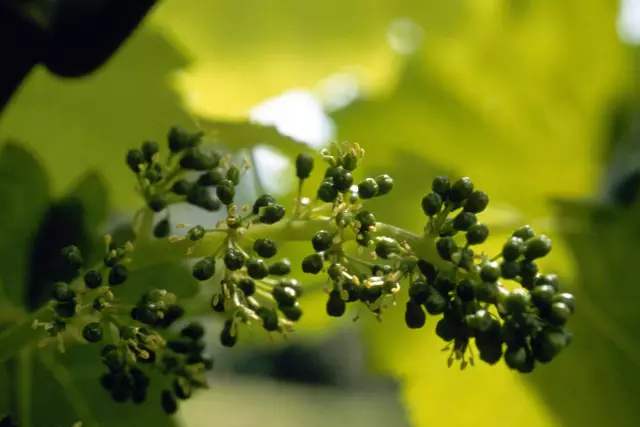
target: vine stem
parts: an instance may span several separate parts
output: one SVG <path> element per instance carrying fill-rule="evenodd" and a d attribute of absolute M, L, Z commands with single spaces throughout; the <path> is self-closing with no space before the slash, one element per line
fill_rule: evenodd
<path fill-rule="evenodd" d="M 186 258 L 200 258 L 214 254 L 226 237 L 227 233 L 207 233 L 200 241 L 194 242 L 187 239 L 171 243 L 168 239 L 154 241 L 143 238 L 135 249 L 133 259 L 129 267 L 132 271 Z M 254 239 L 258 237 L 269 238 L 277 242 L 308 242 L 319 230 L 331 230 L 335 231 L 339 228 L 329 216 L 313 219 L 296 219 L 289 221 L 285 219 L 273 225 L 259 224 L 252 225 L 244 231 L 244 236 Z M 53 313 L 48 302 L 36 311 L 21 319 L 12 327 L 0 333 L 0 364 L 18 354 L 22 348 L 35 345 L 43 337 L 42 330 L 32 328 L 35 320 L 46 322 L 52 317 Z M 423 234 L 416 234 L 395 226 L 377 222 L 374 236 L 387 236 L 408 244 L 416 255 L 442 268 L 451 268 L 450 264 L 439 257 L 436 250 L 434 238 Z M 139 231 L 150 229 L 149 215 L 142 214 Z M 344 241 L 354 241 L 356 236 L 351 230 L 344 233 Z M 138 235 L 144 236 L 145 232 Z"/>

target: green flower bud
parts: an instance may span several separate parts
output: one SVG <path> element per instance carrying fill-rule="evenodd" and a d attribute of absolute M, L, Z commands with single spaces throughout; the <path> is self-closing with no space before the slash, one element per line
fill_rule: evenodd
<path fill-rule="evenodd" d="M 312 155 L 300 153 L 297 157 L 295 162 L 296 168 L 296 175 L 299 179 L 303 180 L 309 178 L 313 170 L 314 166 L 314 159 Z"/>

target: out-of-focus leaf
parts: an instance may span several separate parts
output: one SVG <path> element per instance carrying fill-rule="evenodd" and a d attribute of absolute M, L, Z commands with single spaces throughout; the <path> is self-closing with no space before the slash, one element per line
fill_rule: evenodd
<path fill-rule="evenodd" d="M 54 347 L 38 353 L 34 361 L 33 382 L 38 385 L 33 388 L 32 403 L 32 421 L 35 426 L 49 425 L 53 422 L 59 425 L 69 425 L 81 421 L 87 427 L 131 425 L 151 425 L 163 427 L 175 426 L 175 421 L 161 410 L 159 394 L 162 386 L 156 381 L 150 385 L 148 399 L 143 405 L 136 405 L 130 402 L 122 404 L 115 403 L 110 396 L 100 385 L 99 378 L 106 368 L 100 362 L 100 345 L 84 345 L 69 347 L 64 354 L 60 354 Z M 46 410 L 37 410 L 37 408 L 46 408 Z"/>
<path fill-rule="evenodd" d="M 552 410 L 559 415 L 565 426 L 598 426 L 602 425 L 635 426 L 640 415 L 635 396 L 640 395 L 640 342 L 637 332 L 640 327 L 640 315 L 637 302 L 640 298 L 634 259 L 640 234 L 639 208 L 623 209 L 577 202 L 561 202 L 558 211 L 559 225 L 576 259 L 578 273 L 575 282 L 581 286 L 570 289 L 575 293 L 578 305 L 570 324 L 575 336 L 574 342 L 559 359 L 535 373 L 533 384 L 538 386 Z"/>
<path fill-rule="evenodd" d="M 61 248 L 70 245 L 75 245 L 80 249 L 88 267 L 102 259 L 104 252 L 104 243 L 98 232 L 100 226 L 106 221 L 108 210 L 107 192 L 104 181 L 99 174 L 91 173 L 84 176 L 76 186 L 62 199 L 53 201 L 48 207 L 33 238 L 30 256 L 31 267 L 29 273 L 27 299 L 27 304 L 30 310 L 36 309 L 49 298 L 51 285 L 57 281 L 70 281 L 77 275 L 76 271 L 67 267 L 60 255 Z"/>
<path fill-rule="evenodd" d="M 441 29 L 452 21 L 443 19 L 443 13 L 448 13 L 455 20 L 455 8 L 441 6 L 436 1 L 406 2 L 401 5 L 377 2 L 374 7 L 366 2 L 357 1 L 347 3 L 333 0 L 310 4 L 290 0 L 280 1 L 277 6 L 245 1 L 230 3 L 222 1 L 201 2 L 197 0 L 170 0 L 161 4 L 152 16 L 152 21 L 158 23 L 192 55 L 193 63 L 177 83 L 182 93 L 196 96 L 191 105 L 192 110 L 208 117 L 245 117 L 248 110 L 263 100 L 274 96 L 287 89 L 312 87 L 323 78 L 346 69 L 355 69 L 367 79 L 366 84 L 376 85 L 385 80 L 396 65 L 392 53 L 385 43 L 385 32 L 393 19 L 415 12 L 430 17 L 433 30 Z M 456 0 L 448 3 L 456 5 L 462 2 Z"/>
<path fill-rule="evenodd" d="M 38 159 L 29 151 L 17 143 L 10 142 L 4 144 L 0 152 L 0 199 L 3 206 L 0 210 L 0 283 L 8 302 L 18 307 L 22 307 L 26 291 L 25 286 L 30 269 L 28 254 L 31 248 L 31 239 L 35 230 L 39 223 L 48 200 L 48 193 L 47 176 Z"/>

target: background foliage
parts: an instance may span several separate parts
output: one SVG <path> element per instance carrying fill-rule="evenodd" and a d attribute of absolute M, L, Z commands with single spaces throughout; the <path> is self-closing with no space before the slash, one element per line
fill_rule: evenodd
<path fill-rule="evenodd" d="M 621 43 L 616 32 L 617 2 L 602 0 L 383 1 L 373 0 L 306 2 L 279 0 L 274 2 L 165 0 L 107 67 L 80 82 L 57 80 L 37 69 L 0 120 L 0 198 L 0 279 L 6 297 L 0 315 L 33 306 L 50 269 L 47 264 L 57 244 L 78 243 L 88 250 L 99 250 L 98 230 L 103 231 L 113 214 L 130 215 L 140 204 L 123 160 L 124 151 L 146 139 L 162 140 L 170 124 L 194 126 L 194 119 L 231 150 L 268 146 L 290 157 L 303 146 L 269 128 L 249 123 L 254 106 L 294 89 L 324 103 L 322 119 L 331 124 L 337 138 L 360 142 L 367 150 L 365 173 L 388 172 L 398 183 L 390 198 L 374 206 L 381 220 L 419 231 L 424 220 L 417 204 L 435 174 L 468 175 L 492 196 L 493 209 L 486 214 L 493 223 L 505 223 L 505 234 L 514 218 L 530 223 L 555 237 L 555 254 L 545 266 L 557 270 L 580 303 L 572 324 L 576 337 L 571 348 L 554 363 L 523 378 L 500 367 L 479 366 L 466 372 L 446 368 L 441 341 L 429 330 L 412 331 L 402 327 L 402 310 L 396 310 L 380 324 L 367 318 L 357 325 L 364 333 L 367 366 L 372 372 L 391 375 L 401 383 L 399 396 L 413 425 L 486 426 L 628 426 L 637 425 L 640 370 L 638 296 L 633 260 L 638 250 L 639 225 L 636 207 L 608 195 L 635 165 L 617 166 L 615 158 L 635 159 L 637 142 L 632 125 L 635 114 L 635 50 Z M 35 425 L 49 421 L 97 420 L 101 425 L 174 424 L 152 410 L 111 404 L 95 382 L 99 367 L 88 362 L 92 348 L 74 348 L 65 354 L 26 355 L 0 375 L 0 405 L 9 406 L 10 396 L 28 396 Z M 180 415 L 186 425 L 204 425 L 215 402 L 227 411 L 217 421 L 230 427 L 248 400 L 223 398 L 221 390 L 230 390 L 228 396 L 252 396 L 261 411 L 269 411 L 266 398 L 278 385 L 261 392 L 222 381 L 218 389 L 203 393 Z M 159 270 L 139 273 L 138 286 L 172 285 L 186 293 L 197 292 L 184 269 L 168 265 Z M 318 339 L 342 327 L 322 317 L 324 296 L 311 295 L 300 335 Z M 304 406 L 313 391 L 271 404 L 272 411 Z M 319 415 L 313 409 L 290 416 L 300 425 L 316 425 Z M 358 95 L 337 105 L 333 88 L 340 92 L 351 91 Z M 255 333 L 254 347 L 264 347 L 264 336 Z M 294 262 L 301 245 L 288 252 Z M 351 422 L 375 425 L 363 418 Z"/>

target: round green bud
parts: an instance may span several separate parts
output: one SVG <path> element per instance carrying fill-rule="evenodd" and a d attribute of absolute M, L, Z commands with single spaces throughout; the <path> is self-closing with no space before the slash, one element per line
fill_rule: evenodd
<path fill-rule="evenodd" d="M 198 280 L 201 281 L 209 280 L 215 273 L 215 260 L 209 256 L 198 261 L 193 265 L 192 272 L 193 277 Z"/>
<path fill-rule="evenodd" d="M 222 294 L 213 294 L 211 300 L 211 306 L 214 312 L 220 313 L 224 313 L 225 311 L 225 307 L 224 298 Z"/>
<path fill-rule="evenodd" d="M 320 230 L 312 237 L 311 241 L 313 248 L 316 252 L 323 252 L 329 249 L 333 244 L 334 234 L 326 230 Z"/>
<path fill-rule="evenodd" d="M 326 305 L 325 309 L 327 314 L 332 317 L 340 317 L 344 315 L 346 311 L 346 303 L 341 297 L 339 291 L 333 290 L 329 295 Z"/>
<path fill-rule="evenodd" d="M 360 209 L 355 215 L 353 219 L 359 223 L 359 232 L 366 232 L 370 230 L 370 228 L 376 226 L 376 219 L 373 213 L 369 211 Z"/>
<path fill-rule="evenodd" d="M 234 164 L 232 164 L 228 169 L 226 173 L 226 179 L 230 181 L 234 186 L 237 186 L 240 182 L 240 169 Z"/>
<path fill-rule="evenodd" d="M 466 177 L 463 177 L 453 183 L 447 195 L 448 200 L 456 205 L 460 204 L 466 199 L 470 196 L 474 189 L 474 186 L 470 178 Z"/>
<path fill-rule="evenodd" d="M 534 304 L 539 308 L 545 310 L 549 308 L 553 301 L 556 290 L 553 286 L 545 284 L 537 285 L 532 289 L 531 293 L 531 297 Z"/>
<path fill-rule="evenodd" d="M 401 249 L 399 243 L 395 239 L 384 236 L 376 238 L 375 252 L 377 256 L 383 259 L 387 260 L 394 255 L 399 253 Z"/>
<path fill-rule="evenodd" d="M 289 259 L 283 258 L 282 260 L 272 263 L 269 267 L 269 275 L 282 276 L 287 275 L 291 273 L 291 263 Z"/>
<path fill-rule="evenodd" d="M 464 204 L 464 211 L 469 212 L 476 214 L 484 211 L 488 205 L 489 201 L 488 195 L 484 192 L 480 190 L 474 190 L 468 197 Z"/>
<path fill-rule="evenodd" d="M 76 295 L 75 291 L 72 290 L 67 283 L 63 282 L 58 282 L 54 284 L 52 292 L 52 298 L 59 302 L 66 302 L 70 301 L 74 299 Z"/>
<path fill-rule="evenodd" d="M 520 273 L 520 264 L 516 262 L 512 261 L 503 261 L 500 265 L 501 276 L 505 279 L 515 279 Z"/>
<path fill-rule="evenodd" d="M 178 409 L 178 405 L 177 400 L 173 393 L 169 390 L 164 389 L 161 393 L 161 405 L 164 412 L 168 415 L 172 415 L 176 413 Z"/>
<path fill-rule="evenodd" d="M 291 307 L 284 306 L 280 306 L 279 309 L 287 319 L 293 322 L 297 322 L 302 316 L 303 312 L 298 302 L 295 302 Z"/>
<path fill-rule="evenodd" d="M 524 255 L 526 259 L 532 260 L 544 257 L 550 252 L 552 248 L 551 239 L 544 235 L 539 235 L 528 240 L 525 247 L 524 251 Z"/>
<path fill-rule="evenodd" d="M 372 178 L 367 178 L 358 184 L 358 194 L 361 199 L 370 199 L 378 195 L 379 190 L 377 182 Z"/>
<path fill-rule="evenodd" d="M 294 289 L 284 285 L 278 284 L 272 290 L 272 295 L 277 304 L 281 307 L 291 307 L 296 303 L 297 295 Z"/>
<path fill-rule="evenodd" d="M 122 264 L 115 264 L 111 269 L 109 273 L 108 282 L 110 286 L 117 286 L 123 284 L 126 280 L 128 276 L 128 271 L 127 267 Z"/>
<path fill-rule="evenodd" d="M 345 170 L 350 171 L 355 170 L 358 166 L 359 162 L 359 158 L 353 150 L 348 151 L 348 152 L 341 156 L 340 163 Z"/>
<path fill-rule="evenodd" d="M 285 216 L 286 212 L 285 208 L 279 204 L 273 203 L 263 208 L 259 217 L 260 222 L 266 224 L 274 224 L 278 222 Z"/>
<path fill-rule="evenodd" d="M 166 205 L 167 207 L 167 202 L 163 194 L 155 194 L 150 196 L 147 202 L 148 208 L 154 212 L 160 212 L 165 209 Z"/>
<path fill-rule="evenodd" d="M 406 303 L 405 314 L 405 324 L 411 329 L 418 329 L 424 327 L 426 320 L 426 313 L 421 305 L 411 300 Z"/>
<path fill-rule="evenodd" d="M 197 185 L 205 187 L 210 187 L 219 185 L 225 178 L 225 174 L 223 172 L 221 168 L 214 168 L 205 172 L 198 177 Z"/>
<path fill-rule="evenodd" d="M 77 246 L 72 245 L 65 247 L 61 250 L 61 256 L 68 265 L 75 270 L 80 269 L 84 264 L 84 260 L 82 254 L 80 250 Z"/>
<path fill-rule="evenodd" d="M 333 187 L 339 192 L 343 193 L 349 191 L 349 190 L 353 184 L 353 177 L 351 173 L 343 168 L 339 168 L 337 172 L 333 177 Z"/>
<path fill-rule="evenodd" d="M 193 147 L 198 144 L 203 135 L 201 132 L 196 133 L 192 133 L 183 128 L 178 126 L 171 127 L 167 136 L 169 150 L 173 153 L 177 153 L 189 148 Z"/>
<path fill-rule="evenodd" d="M 140 150 L 134 149 L 127 151 L 126 162 L 131 171 L 135 173 L 140 173 L 140 165 L 144 163 L 145 161 L 143 153 Z"/>
<path fill-rule="evenodd" d="M 73 300 L 62 302 L 58 302 L 55 306 L 55 311 L 57 315 L 63 318 L 68 318 L 74 316 L 76 312 L 77 303 L 74 298 Z"/>
<path fill-rule="evenodd" d="M 164 238 L 165 238 L 170 234 L 171 228 L 168 218 L 164 218 L 155 225 L 153 229 L 153 233 L 154 237 L 159 239 Z"/>
<path fill-rule="evenodd" d="M 206 210 L 210 212 L 218 211 L 222 205 L 220 201 L 213 198 L 206 187 L 199 186 L 194 184 L 190 189 L 187 195 L 187 202 L 190 204 Z"/>
<path fill-rule="evenodd" d="M 518 372 L 525 373 L 533 371 L 534 361 L 533 356 L 527 351 L 525 347 L 509 347 L 505 353 L 504 357 L 507 365 L 510 369 L 520 371 Z"/>
<path fill-rule="evenodd" d="M 424 304 L 429 296 L 432 292 L 430 285 L 425 281 L 420 279 L 413 282 L 409 290 L 409 296 L 411 300 L 417 304 Z"/>
<path fill-rule="evenodd" d="M 448 261 L 452 261 L 452 257 L 454 253 L 458 250 L 458 247 L 454 241 L 451 237 L 444 237 L 439 239 L 436 243 L 436 248 L 439 255 L 442 259 Z"/>
<path fill-rule="evenodd" d="M 84 326 L 82 333 L 83 338 L 90 343 L 94 343 L 99 342 L 102 338 L 102 328 L 100 324 L 95 322 L 93 322 Z"/>
<path fill-rule="evenodd" d="M 272 196 L 269 194 L 264 194 L 260 196 L 259 196 L 254 203 L 252 208 L 252 212 L 255 216 L 259 214 L 261 209 L 276 203 L 276 199 Z"/>
<path fill-rule="evenodd" d="M 431 187 L 432 191 L 438 194 L 443 198 L 446 197 L 451 186 L 449 178 L 446 176 L 438 176 L 433 179 Z"/>
<path fill-rule="evenodd" d="M 476 282 L 470 279 L 463 279 L 456 285 L 456 293 L 460 300 L 464 302 L 472 302 L 475 298 L 475 290 L 477 286 Z"/>
<path fill-rule="evenodd" d="M 338 191 L 334 187 L 332 180 L 324 180 L 320 185 L 317 192 L 317 198 L 322 201 L 326 203 L 332 203 L 337 199 L 338 195 Z"/>
<path fill-rule="evenodd" d="M 276 243 L 272 240 L 267 238 L 259 238 L 254 241 L 253 249 L 257 254 L 263 258 L 267 259 L 271 258 L 276 255 L 277 251 Z"/>
<path fill-rule="evenodd" d="M 203 238 L 206 233 L 204 228 L 200 225 L 197 225 L 188 230 L 187 234 L 187 238 L 192 241 L 197 241 Z"/>
<path fill-rule="evenodd" d="M 536 235 L 533 229 L 530 225 L 524 225 L 516 230 L 513 234 L 513 237 L 517 237 L 523 240 L 524 241 L 526 241 L 532 238 Z"/>
<path fill-rule="evenodd" d="M 499 292 L 498 285 L 494 282 L 480 282 L 476 288 L 475 295 L 478 301 L 493 304 L 497 302 Z"/>
<path fill-rule="evenodd" d="M 193 185 L 192 183 L 185 179 L 180 179 L 176 181 L 175 181 L 172 186 L 171 188 L 171 192 L 177 195 L 184 196 L 188 194 Z"/>
<path fill-rule="evenodd" d="M 92 307 L 93 309 L 97 311 L 101 311 L 105 309 L 108 305 L 108 301 L 103 297 L 97 297 L 93 300 Z"/>
<path fill-rule="evenodd" d="M 500 268 L 496 262 L 486 262 L 481 266 L 480 271 L 480 275 L 481 279 L 485 282 L 496 282 L 500 278 L 501 272 Z"/>
<path fill-rule="evenodd" d="M 262 321 L 262 326 L 266 331 L 271 332 L 278 330 L 279 326 L 279 322 L 277 314 L 274 309 L 269 309 L 265 307 L 261 307 L 256 310 L 256 314 L 259 316 Z"/>
<path fill-rule="evenodd" d="M 560 330 L 548 329 L 537 334 L 531 341 L 532 353 L 536 360 L 541 363 L 548 363 L 554 359 L 566 346 L 566 342 L 567 342 L 565 334 Z"/>
<path fill-rule="evenodd" d="M 549 320 L 552 324 L 560 326 L 564 325 L 568 320 L 572 313 L 570 308 L 566 304 L 562 302 L 554 302 L 551 307 L 551 311 L 549 314 Z"/>
<path fill-rule="evenodd" d="M 429 283 L 432 283 L 436 278 L 439 272 L 438 268 L 434 265 L 423 259 L 419 259 L 417 262 L 417 265 L 420 271 L 425 277 Z"/>
<path fill-rule="evenodd" d="M 238 270 L 244 266 L 245 260 L 245 256 L 242 251 L 235 248 L 228 248 L 223 258 L 224 263 L 227 269 L 233 271 Z"/>
<path fill-rule="evenodd" d="M 505 300 L 505 307 L 507 311 L 511 314 L 518 314 L 522 313 L 527 310 L 531 302 L 531 295 L 526 290 L 522 289 L 515 289 L 509 293 Z"/>
<path fill-rule="evenodd" d="M 269 275 L 269 269 L 265 261 L 259 258 L 251 258 L 246 261 L 247 274 L 252 278 L 258 280 L 263 279 Z"/>
<path fill-rule="evenodd" d="M 423 305 L 429 314 L 434 315 L 442 314 L 447 307 L 448 303 L 447 299 L 438 292 L 431 292 L 427 298 Z"/>
<path fill-rule="evenodd" d="M 342 273 L 346 271 L 345 267 L 342 265 L 338 263 L 333 263 L 328 267 L 327 272 L 332 281 L 336 281 L 340 280 L 342 276 Z"/>
<path fill-rule="evenodd" d="M 318 253 L 308 255 L 303 259 L 302 264 L 302 271 L 305 273 L 314 274 L 318 274 L 322 269 L 324 265 L 324 258 Z"/>
<path fill-rule="evenodd" d="M 435 192 L 431 192 L 424 196 L 421 203 L 423 211 L 427 216 L 432 216 L 437 214 L 441 211 L 443 203 L 441 196 Z"/>
<path fill-rule="evenodd" d="M 524 242 L 521 238 L 512 236 L 507 241 L 504 245 L 502 251 L 502 256 L 505 261 L 515 261 L 521 256 L 524 251 L 525 246 Z"/>
<path fill-rule="evenodd" d="M 393 179 L 387 174 L 376 176 L 375 180 L 378 185 L 378 192 L 377 196 L 383 196 L 387 194 L 392 190 L 393 186 Z"/>
<path fill-rule="evenodd" d="M 560 287 L 559 283 L 559 279 L 557 275 L 555 274 L 544 274 L 546 275 L 541 275 L 537 278 L 536 282 L 536 286 L 539 286 L 547 284 L 551 286 L 557 291 L 558 291 Z"/>
<path fill-rule="evenodd" d="M 569 309 L 571 313 L 575 313 L 575 298 L 572 294 L 568 293 L 564 292 L 566 293 L 561 293 L 554 296 L 553 301 L 556 302 L 560 302 L 566 305 Z"/>
<path fill-rule="evenodd" d="M 472 329 L 477 333 L 485 333 L 490 330 L 493 324 L 493 319 L 490 314 L 490 313 L 485 310 L 481 309 L 470 315 L 465 316 L 465 323 Z"/>
<path fill-rule="evenodd" d="M 472 245 L 481 244 L 485 242 L 489 235 L 488 227 L 484 224 L 476 223 L 469 228 L 466 234 L 466 239 L 468 244 Z"/>
<path fill-rule="evenodd" d="M 256 285 L 254 280 L 250 278 L 245 277 L 245 278 L 240 279 L 237 286 L 241 289 L 245 296 L 253 296 L 256 290 Z"/>
<path fill-rule="evenodd" d="M 449 316 L 445 315 L 442 319 L 439 320 L 436 326 L 436 333 L 440 338 L 446 342 L 453 341 L 458 334 L 460 330 L 461 324 Z"/>
<path fill-rule="evenodd" d="M 84 282 L 86 287 L 90 289 L 95 289 L 101 286 L 103 279 L 101 273 L 95 270 L 90 270 L 85 273 L 84 278 Z"/>
<path fill-rule="evenodd" d="M 237 328 L 234 327 L 231 320 L 227 320 L 225 323 L 223 328 L 221 332 L 220 339 L 222 346 L 230 348 L 234 346 L 237 342 Z"/>
<path fill-rule="evenodd" d="M 537 281 L 538 277 L 538 272 L 539 268 L 536 262 L 525 259 L 519 263 L 520 268 L 520 272 L 519 274 L 522 279 L 521 283 L 524 288 L 531 290 Z"/>
<path fill-rule="evenodd" d="M 470 212 L 463 211 L 456 215 L 453 221 L 453 226 L 455 230 L 461 231 L 465 231 L 469 229 L 473 224 L 477 223 L 477 219 L 476 215 Z"/>
<path fill-rule="evenodd" d="M 201 339 L 204 335 L 204 328 L 202 324 L 198 322 L 192 322 L 187 325 L 181 329 L 180 334 L 183 338 L 184 337 L 188 338 L 192 340 L 197 340 Z"/>
<path fill-rule="evenodd" d="M 180 159 L 180 167 L 185 170 L 201 171 L 205 171 L 215 166 L 213 160 L 197 149 L 195 148 L 187 148 L 183 153 Z"/>
<path fill-rule="evenodd" d="M 158 153 L 159 149 L 158 144 L 154 141 L 144 141 L 141 147 L 141 150 L 146 161 L 146 162 L 151 163 L 154 155 Z"/>
<path fill-rule="evenodd" d="M 216 188 L 216 194 L 219 200 L 225 205 L 229 205 L 234 202 L 235 194 L 235 185 L 229 180 L 225 179 L 220 181 Z"/>
<path fill-rule="evenodd" d="M 312 155 L 302 153 L 297 156 L 295 164 L 296 166 L 296 174 L 297 178 L 303 180 L 309 178 L 313 170 L 314 166 L 314 159 Z"/>

